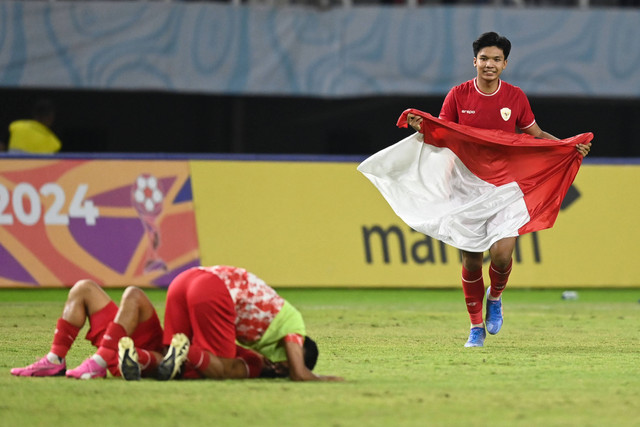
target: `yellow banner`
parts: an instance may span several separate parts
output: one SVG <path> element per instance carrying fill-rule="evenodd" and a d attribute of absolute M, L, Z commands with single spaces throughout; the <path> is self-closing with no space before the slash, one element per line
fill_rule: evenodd
<path fill-rule="evenodd" d="M 204 265 L 230 264 L 248 268 L 275 286 L 350 286 L 457 287 L 460 282 L 460 258 L 457 250 L 412 230 L 397 217 L 372 184 L 356 170 L 357 163 L 259 162 L 227 161 L 191 161 L 191 169 L 200 251 Z M 579 174 L 553 229 L 520 237 L 515 254 L 510 286 L 529 287 L 552 286 L 635 286 L 640 284 L 627 263 L 616 262 L 621 254 L 634 253 L 640 236 L 639 228 L 631 223 L 638 209 L 635 184 L 640 181 L 640 166 L 606 166 L 584 165 Z"/>

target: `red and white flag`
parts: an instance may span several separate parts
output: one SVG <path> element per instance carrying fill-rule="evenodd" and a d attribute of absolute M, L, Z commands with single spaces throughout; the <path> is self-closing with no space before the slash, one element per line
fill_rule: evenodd
<path fill-rule="evenodd" d="M 586 133 L 558 141 L 536 138 L 530 135 L 475 128 L 442 120 L 418 110 L 410 109 L 403 112 L 396 125 L 407 128 L 406 116 L 410 113 L 423 117 L 421 131 L 373 155 L 357 167 L 378 189 L 398 216 L 413 229 L 462 250 L 480 252 L 487 250 L 498 240 L 552 227 L 556 219 L 562 202 L 580 167 L 583 157 L 574 147 L 578 144 L 586 144 L 592 140 L 594 134 Z"/>

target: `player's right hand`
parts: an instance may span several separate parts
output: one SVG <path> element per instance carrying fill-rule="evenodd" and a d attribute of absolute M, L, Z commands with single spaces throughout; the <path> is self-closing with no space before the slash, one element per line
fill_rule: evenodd
<path fill-rule="evenodd" d="M 407 121 L 408 125 L 412 127 L 415 131 L 420 132 L 421 130 L 421 124 L 423 120 L 423 118 L 414 114 L 410 113 L 407 116 Z"/>

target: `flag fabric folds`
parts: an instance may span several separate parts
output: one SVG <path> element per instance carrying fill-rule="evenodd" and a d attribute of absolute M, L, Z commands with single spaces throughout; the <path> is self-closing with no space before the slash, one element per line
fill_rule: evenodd
<path fill-rule="evenodd" d="M 536 138 L 530 135 L 475 128 L 439 119 L 419 110 L 410 109 L 403 112 L 396 125 L 407 128 L 407 114 L 412 113 L 423 117 L 421 132 L 412 135 L 366 159 L 357 167 L 378 189 L 397 215 L 413 229 L 462 250 L 477 252 L 488 250 L 493 243 L 503 238 L 519 235 L 552 227 L 557 217 L 562 201 L 574 179 L 582 162 L 582 155 L 575 149 L 575 145 L 589 143 L 593 137 L 592 132 L 557 141 Z"/>

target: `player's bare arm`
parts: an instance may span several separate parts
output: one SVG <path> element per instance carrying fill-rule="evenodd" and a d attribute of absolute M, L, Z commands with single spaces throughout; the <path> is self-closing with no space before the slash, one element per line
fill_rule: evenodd
<path fill-rule="evenodd" d="M 534 124 L 527 128 L 522 130 L 523 132 L 533 136 L 539 138 L 554 140 L 558 140 L 560 139 L 542 130 L 537 123 L 534 122 Z"/>
<path fill-rule="evenodd" d="M 523 130 L 523 132 L 536 137 L 539 138 L 554 140 L 560 139 L 544 131 L 539 127 L 537 123 L 535 123 L 528 128 Z M 588 144 L 577 144 L 576 147 L 577 151 L 583 156 L 586 156 L 589 152 L 592 145 L 590 141 Z"/>
<path fill-rule="evenodd" d="M 303 347 L 296 342 L 284 341 L 289 367 L 289 376 L 292 381 L 343 381 L 343 378 L 334 376 L 326 376 L 316 375 L 305 366 L 304 360 Z"/>

